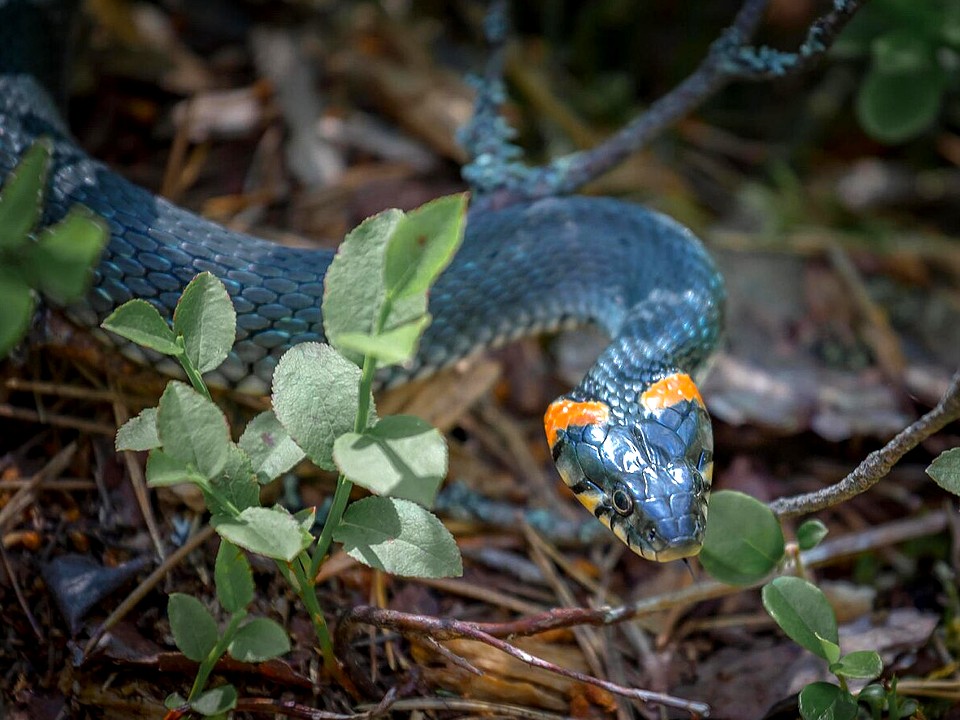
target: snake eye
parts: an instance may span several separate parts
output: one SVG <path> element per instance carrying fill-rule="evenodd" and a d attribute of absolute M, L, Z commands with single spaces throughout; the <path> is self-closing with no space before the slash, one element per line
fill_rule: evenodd
<path fill-rule="evenodd" d="M 634 511 L 634 502 L 628 493 L 622 489 L 616 489 L 611 498 L 613 506 L 617 513 L 623 516 L 628 516 Z"/>

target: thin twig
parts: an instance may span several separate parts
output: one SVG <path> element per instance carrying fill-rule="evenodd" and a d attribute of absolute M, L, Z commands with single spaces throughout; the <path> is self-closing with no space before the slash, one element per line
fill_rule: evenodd
<path fill-rule="evenodd" d="M 116 428 L 108 424 L 61 414 L 45 412 L 41 413 L 36 411 L 17 407 L 4 403 L 0 407 L 0 417 L 40 424 L 75 429 L 89 434 L 111 436 L 115 435 Z"/>
<path fill-rule="evenodd" d="M 518 202 L 569 194 L 613 168 L 665 129 L 689 113 L 733 80 L 763 80 L 804 72 L 823 56 L 843 28 L 867 0 L 834 0 L 831 10 L 818 18 L 810 25 L 804 42 L 793 53 L 748 45 L 770 0 L 745 0 L 733 22 L 712 45 L 707 55 L 696 69 L 666 95 L 656 101 L 642 114 L 595 148 L 561 157 L 540 168 L 526 168 L 514 162 L 519 150 L 511 143 L 513 135 L 500 117 L 490 110 L 503 100 L 502 59 L 489 62 L 486 75 L 479 85 L 474 117 L 458 138 L 474 159 L 464 170 L 464 176 L 482 197 L 475 198 L 474 207 L 498 208 Z M 502 11 L 496 4 L 490 16 Z"/>
<path fill-rule="evenodd" d="M 459 621 L 451 619 L 415 615 L 367 606 L 354 609 L 349 615 L 358 618 L 368 615 L 366 620 L 354 620 L 350 628 L 358 622 L 369 622 L 373 619 L 376 626 L 406 632 L 413 635 L 431 637 L 435 640 L 463 638 L 479 641 L 520 660 L 526 664 L 600 688 L 617 695 L 684 710 L 694 715 L 706 715 L 710 707 L 698 701 L 690 701 L 665 694 L 623 686 L 554 664 L 525 651 L 483 630 L 484 624 Z M 342 622 L 337 631 L 338 641 L 340 640 Z"/>
<path fill-rule="evenodd" d="M 871 297 L 861 274 L 847 252 L 838 245 L 830 245 L 827 252 L 833 268 L 849 291 L 853 303 L 862 318 L 864 325 L 862 336 L 877 359 L 877 363 L 889 382 L 899 389 L 904 388 L 904 375 L 907 364 L 900 340 L 896 333 L 888 316 Z"/>
<path fill-rule="evenodd" d="M 22 590 L 20 581 L 9 562 L 4 543 L 0 541 L 0 566 L 7 577 L 9 583 L 12 587 L 16 598 L 22 611 L 26 617 L 37 640 L 41 645 L 45 643 L 45 637 L 39 623 L 30 608 L 30 606 Z"/>
<path fill-rule="evenodd" d="M 520 718 L 524 720 L 570 720 L 570 716 L 566 716 L 534 709 L 529 707 L 492 702 L 468 698 L 446 697 L 417 697 L 397 701 L 390 706 L 390 710 L 401 712 L 418 710 L 435 711 L 442 710 L 466 712 L 474 716 L 481 716 L 488 717 L 492 714 Z M 362 709 L 369 706 L 360 705 Z"/>
<path fill-rule="evenodd" d="M 177 565 L 192 552 L 209 539 L 215 534 L 213 527 L 208 525 L 194 535 L 182 546 L 168 556 L 148 577 L 143 580 L 103 622 L 95 631 L 85 646 L 83 653 L 84 657 L 88 656 L 96 646 L 104 634 L 125 616 L 129 612 Z"/>
<path fill-rule="evenodd" d="M 19 488 L 10 500 L 0 510 L 0 533 L 5 532 L 9 523 L 20 517 L 20 513 L 35 499 L 35 491 L 42 483 L 50 481 L 64 471 L 72 460 L 77 448 L 76 442 L 72 442 L 59 451 L 43 468 L 30 478 L 28 482 Z"/>
<path fill-rule="evenodd" d="M 239 712 L 246 712 L 256 714 L 268 714 L 290 716 L 307 720 L 365 720 L 386 715 L 397 703 L 397 697 L 399 693 L 396 688 L 391 688 L 376 706 L 366 706 L 362 712 L 353 714 L 344 714 L 321 710 L 303 705 L 294 701 L 280 700 L 269 698 L 256 698 L 242 699 L 237 702 L 235 710 Z"/>
<path fill-rule="evenodd" d="M 29 479 L 10 479 L 0 480 L 0 491 L 18 490 L 29 485 L 36 491 L 56 491 L 61 492 L 92 491 L 98 488 L 96 481 L 74 478 L 57 478 L 42 481 L 38 484 Z"/>
<path fill-rule="evenodd" d="M 537 535 L 530 525 L 525 523 L 521 526 L 529 547 L 532 560 L 538 565 L 548 584 L 554 591 L 562 607 L 576 607 L 576 599 L 570 587 L 565 583 L 549 558 L 544 547 L 547 543 Z M 603 670 L 600 654 L 601 640 L 594 630 L 586 627 L 573 627 L 574 636 L 590 670 L 595 675 L 600 675 Z"/>
<path fill-rule="evenodd" d="M 70 463 L 77 449 L 76 443 L 72 442 L 61 450 L 38 472 L 23 485 L 16 492 L 0 511 L 0 535 L 6 532 L 6 527 L 19 517 L 23 510 L 35 500 L 36 491 L 44 482 L 48 482 L 59 475 Z M 42 642 L 44 638 L 40 627 L 29 608 L 16 576 L 8 562 L 6 554 L 0 541 L 0 553 L 3 567 L 13 586 L 15 594 L 37 638 Z"/>
<path fill-rule="evenodd" d="M 132 489 L 158 558 L 162 562 L 166 555 L 162 536 L 154 513 L 144 472 L 134 452 L 125 450 L 122 454 Z M 115 420 L 117 428 L 121 428 L 129 418 L 127 405 L 115 400 L 113 406 Z"/>
<path fill-rule="evenodd" d="M 882 479 L 905 454 L 950 423 L 960 418 L 960 369 L 953 376 L 946 393 L 932 410 L 899 433 L 882 448 L 871 453 L 849 474 L 836 484 L 808 493 L 776 500 L 768 506 L 779 516 L 786 517 L 815 512 L 840 503 L 866 491 Z"/>
<path fill-rule="evenodd" d="M 367 684 L 352 660 L 351 638 L 358 625 L 368 624 L 416 637 L 429 637 L 436 641 L 460 638 L 474 639 L 501 650 L 531 665 L 601 687 L 619 695 L 660 702 L 655 693 L 642 697 L 636 693 L 644 693 L 559 668 L 553 664 L 519 650 L 500 639 L 539 634 L 547 631 L 584 625 L 602 626 L 615 624 L 669 609 L 730 595 L 759 587 L 777 574 L 773 574 L 746 587 L 729 586 L 712 580 L 702 581 L 682 589 L 643 599 L 622 606 L 599 608 L 560 608 L 502 623 L 479 623 L 448 618 L 436 618 L 369 606 L 359 606 L 351 609 L 339 621 L 335 635 L 337 654 L 358 686 Z M 879 526 L 866 531 L 827 541 L 811 550 L 800 553 L 800 561 L 804 567 L 815 567 L 832 561 L 914 538 L 927 536 L 941 531 L 946 527 L 949 510 L 940 510 L 918 518 L 911 518 Z M 683 708 L 693 712 L 687 705 Z"/>
<path fill-rule="evenodd" d="M 114 402 L 119 400 L 130 406 L 145 406 L 156 402 L 156 396 L 123 394 L 115 389 L 98 389 L 70 384 L 31 380 L 12 376 L 4 381 L 4 385 L 8 390 L 28 392 L 38 395 L 51 395 L 61 398 L 68 398 L 86 400 L 93 402 Z"/>

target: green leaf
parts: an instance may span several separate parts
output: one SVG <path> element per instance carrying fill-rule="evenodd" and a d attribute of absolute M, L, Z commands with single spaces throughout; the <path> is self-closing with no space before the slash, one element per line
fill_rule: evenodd
<path fill-rule="evenodd" d="M 218 367 L 228 355 L 236 338 L 236 311 L 223 283 L 209 272 L 204 272 L 197 275 L 186 287 L 175 309 L 173 323 L 175 333 L 183 336 L 186 355 L 197 370 L 202 374 Z"/>
<path fill-rule="evenodd" d="M 333 457 L 340 471 L 352 481 L 377 494 L 407 499 L 428 507 L 432 505 L 439 487 L 447 473 L 447 447 L 442 435 L 428 423 L 419 418 L 411 416 L 388 416 L 361 434 L 347 433 L 339 437 L 334 444 Z"/>
<path fill-rule="evenodd" d="M 254 585 L 251 567 L 242 550 L 222 538 L 215 563 L 215 582 L 218 598 L 221 605 L 226 611 L 232 614 L 244 610 L 252 601 L 254 597 Z"/>
<path fill-rule="evenodd" d="M 788 636 L 797 643 L 811 652 L 827 660 L 827 654 L 818 636 L 835 644 L 839 643 L 836 619 L 832 608 L 823 593 L 814 585 L 800 578 L 794 577 L 779 577 L 762 587 L 762 601 L 766 610 Z"/>
<path fill-rule="evenodd" d="M 13 171 L 6 179 L 0 194 L 0 250 L 15 250 L 26 242 L 29 234 L 39 221 L 52 147 L 51 141 L 45 137 L 34 143 L 25 153 Z"/>
<path fill-rule="evenodd" d="M 260 488 L 250 460 L 244 452 L 234 444 L 230 443 L 225 466 L 218 476 L 210 479 L 205 494 L 207 505 L 213 515 L 235 516 L 248 507 L 256 507 L 260 505 Z"/>
<path fill-rule="evenodd" d="M 304 533 L 310 534 L 316 521 L 316 507 L 305 507 L 293 515 L 299 524 Z"/>
<path fill-rule="evenodd" d="M 860 691 L 857 697 L 859 701 L 866 703 L 871 709 L 875 709 L 879 712 L 883 707 L 886 702 L 887 694 L 886 688 L 880 684 L 868 684 Z"/>
<path fill-rule="evenodd" d="M 24 268 L 35 281 L 36 288 L 56 303 L 67 304 L 81 300 L 92 282 L 94 268 L 110 236 L 105 223 L 86 208 L 77 205 L 59 222 L 40 233 L 36 242 L 29 245 L 25 257 Z"/>
<path fill-rule="evenodd" d="M 117 431 L 115 442 L 115 448 L 118 452 L 123 451 L 144 451 L 156 448 L 161 445 L 157 429 L 157 408 L 150 407 L 143 410 L 136 416 L 125 423 Z"/>
<path fill-rule="evenodd" d="M 286 430 L 314 463 L 326 470 L 335 470 L 332 453 L 335 439 L 345 433 L 353 430 L 358 407 L 358 390 L 361 373 L 359 368 L 327 345 L 316 343 L 302 343 L 292 348 L 283 355 L 273 375 L 273 407 L 277 417 Z"/>
<path fill-rule="evenodd" d="M 261 617 L 253 619 L 238 630 L 228 649 L 230 655 L 238 661 L 251 663 L 262 662 L 278 657 L 290 651 L 290 644 L 288 635 L 282 626 L 270 619 Z"/>
<path fill-rule="evenodd" d="M 870 8 L 855 14 L 839 36 L 835 40 L 829 50 L 830 57 L 835 60 L 848 60 L 862 57 L 870 53 L 873 43 L 877 37 L 890 29 L 893 25 L 893 19 L 878 11 L 884 9 L 882 5 L 875 4 Z"/>
<path fill-rule="evenodd" d="M 424 294 L 452 259 L 462 240 L 464 228 L 468 195 L 463 193 L 436 199 L 406 214 L 387 245 L 384 270 L 384 281 L 388 295 L 396 299 Z"/>
<path fill-rule="evenodd" d="M 927 474 L 943 489 L 955 495 L 960 495 L 960 448 L 952 448 L 941 453 L 926 469 Z"/>
<path fill-rule="evenodd" d="M 828 533 L 827 527 L 820 521 L 816 519 L 812 519 L 804 522 L 797 528 L 797 537 L 798 545 L 801 550 L 809 550 L 817 546 L 824 538 Z"/>
<path fill-rule="evenodd" d="M 235 708 L 237 701 L 237 691 L 232 685 L 226 684 L 207 690 L 189 703 L 191 709 L 200 714 L 208 717 L 223 714 Z"/>
<path fill-rule="evenodd" d="M 420 338 L 431 320 L 430 314 L 425 314 L 417 319 L 384 332 L 379 335 L 372 335 L 360 333 L 344 333 L 338 336 L 338 347 L 344 351 L 361 355 L 370 355 L 385 365 L 404 363 L 410 360 L 415 356 Z"/>
<path fill-rule="evenodd" d="M 334 539 L 342 543 L 345 551 L 353 558 L 373 568 L 402 576 L 425 577 L 453 577 L 462 575 L 462 563 L 458 547 L 449 532 L 433 514 L 413 502 L 394 498 L 368 497 L 348 505 L 341 522 L 334 532 Z"/>
<path fill-rule="evenodd" d="M 712 494 L 703 548 L 700 555 L 702 565 L 709 574 L 722 582 L 734 585 L 748 585 L 767 576 L 780 561 L 784 553 L 784 540 L 779 521 L 766 505 L 747 495 L 732 491 L 723 491 Z"/>
<path fill-rule="evenodd" d="M 365 221 L 345 238 L 326 276 L 323 312 L 325 333 L 330 342 L 352 361 L 360 365 L 365 352 L 375 356 L 382 364 L 393 364 L 412 359 L 423 330 L 426 326 L 427 289 L 451 259 L 462 239 L 466 195 L 438 199 L 406 215 L 396 211 L 388 211 Z"/>
<path fill-rule="evenodd" d="M 345 333 L 369 335 L 373 333 L 384 300 L 383 269 L 387 243 L 402 222 L 403 212 L 391 209 L 368 218 L 350 232 L 340 245 L 324 279 L 324 294 L 322 308 L 325 335 L 332 345 L 339 348 L 339 337 Z M 358 365 L 363 361 L 359 354 L 346 352 L 347 357 Z M 410 319 L 418 316 L 427 309 L 424 304 Z"/>
<path fill-rule="evenodd" d="M 305 455 L 303 451 L 293 440 L 272 411 L 266 411 L 256 416 L 246 427 L 239 441 L 239 446 L 249 457 L 260 484 L 265 484 L 289 470 L 302 460 Z"/>
<path fill-rule="evenodd" d="M 874 651 L 854 651 L 844 656 L 830 666 L 830 670 L 838 676 L 849 678 L 870 680 L 879 676 L 883 670 L 883 663 L 878 653 Z"/>
<path fill-rule="evenodd" d="M 290 514 L 279 508 L 247 507 L 236 517 L 216 516 L 211 517 L 211 524 L 220 536 L 251 552 L 270 558 L 289 562 L 293 560 L 299 552 L 307 547 L 313 539 L 309 534 L 304 533 L 298 521 Z"/>
<path fill-rule="evenodd" d="M 852 720 L 856 717 L 858 709 L 856 701 L 849 692 L 829 683 L 823 682 L 815 682 L 806 686 L 799 694 L 799 710 L 803 720 Z"/>
<path fill-rule="evenodd" d="M 871 47 L 875 71 L 886 74 L 914 74 L 926 71 L 936 63 L 935 53 L 936 49 L 929 40 L 910 28 L 898 28 L 884 33 L 873 40 Z"/>
<path fill-rule="evenodd" d="M 219 638 L 218 628 L 212 615 L 198 599 L 182 593 L 172 593 L 168 600 L 168 617 L 176 645 L 187 658 L 196 662 L 202 662 L 213 649 Z"/>
<path fill-rule="evenodd" d="M 325 288 L 322 310 L 325 334 L 331 344 L 357 365 L 362 364 L 362 354 L 342 346 L 340 341 L 343 335 L 359 335 L 374 336 L 392 332 L 396 329 L 418 320 L 426 313 L 427 299 L 425 293 L 390 303 L 390 308 L 385 308 L 384 266 L 388 243 L 401 227 L 404 216 L 399 210 L 388 210 L 364 221 L 348 235 L 341 244 L 324 280 Z"/>
<path fill-rule="evenodd" d="M 890 715 L 890 720 L 902 720 L 908 720 L 916 715 L 920 706 L 918 700 L 911 698 L 905 698 L 901 696 L 897 696 L 896 711 L 891 710 Z"/>
<path fill-rule="evenodd" d="M 176 336 L 159 312 L 152 304 L 140 299 L 134 299 L 123 304 L 105 319 L 101 325 L 105 329 L 144 347 L 149 348 L 166 355 L 178 355 L 181 351 L 176 342 Z"/>
<path fill-rule="evenodd" d="M 168 454 L 159 448 L 151 450 L 146 463 L 146 478 L 148 486 L 152 488 L 165 487 L 186 483 L 201 484 L 207 479 L 196 470 L 179 459 Z"/>
<path fill-rule="evenodd" d="M 840 648 L 837 643 L 825 638 L 818 633 L 814 633 L 820 645 L 822 653 L 817 653 L 831 664 L 837 662 L 840 658 Z"/>
<path fill-rule="evenodd" d="M 26 333 L 34 313 L 36 302 L 33 292 L 24 280 L 8 269 L 0 267 L 0 358 L 5 357 L 20 341 Z"/>
<path fill-rule="evenodd" d="M 171 381 L 161 397 L 158 408 L 157 428 L 166 453 L 200 472 L 205 478 L 212 478 L 222 471 L 226 463 L 231 443 L 227 421 L 220 409 L 212 402 L 183 382 Z"/>
<path fill-rule="evenodd" d="M 888 144 L 896 144 L 915 138 L 931 127 L 939 115 L 942 94 L 944 89 L 944 74 L 936 64 L 921 71 L 908 71 L 896 73 L 885 73 L 873 68 L 862 81 L 857 95 L 856 108 L 860 125 L 876 140 Z"/>
<path fill-rule="evenodd" d="M 168 695 L 164 700 L 164 707 L 171 711 L 187 705 L 187 700 L 183 696 L 176 692 L 175 692 Z"/>

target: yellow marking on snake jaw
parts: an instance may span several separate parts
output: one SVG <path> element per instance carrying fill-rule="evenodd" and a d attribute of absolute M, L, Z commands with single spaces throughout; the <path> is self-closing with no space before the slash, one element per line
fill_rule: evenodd
<path fill-rule="evenodd" d="M 571 426 L 584 426 L 592 424 L 603 424 L 609 421 L 609 409 L 606 404 L 598 401 L 588 401 L 580 402 L 562 398 L 552 403 L 548 408 L 544 417 L 544 426 L 548 442 L 551 448 L 555 445 L 559 431 L 564 430 Z"/>
<path fill-rule="evenodd" d="M 698 402 L 702 407 L 704 403 L 697 387 L 689 375 L 681 373 L 674 373 L 652 384 L 640 397 L 641 403 L 649 410 L 656 410 L 671 406 L 683 400 L 692 400 Z"/>
<path fill-rule="evenodd" d="M 712 485 L 713 463 L 712 461 L 707 463 L 706 467 L 701 470 L 701 475 L 705 481 L 709 490 L 709 486 Z"/>
<path fill-rule="evenodd" d="M 595 514 L 595 511 L 599 504 L 601 499 L 600 493 L 587 491 L 576 494 L 578 500 L 591 514 Z M 603 517 L 599 519 L 603 522 Z"/>
<path fill-rule="evenodd" d="M 614 525 L 607 523 L 608 526 L 616 536 L 620 540 L 635 552 L 640 552 L 630 543 L 623 523 L 620 522 Z"/>

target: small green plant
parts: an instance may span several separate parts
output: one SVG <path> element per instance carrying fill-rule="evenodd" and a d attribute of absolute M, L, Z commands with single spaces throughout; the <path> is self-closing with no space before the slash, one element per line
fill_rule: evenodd
<path fill-rule="evenodd" d="M 116 449 L 149 451 L 145 473 L 152 488 L 188 482 L 201 489 L 223 548 L 235 546 L 271 559 L 308 609 L 327 669 L 337 672 L 330 635 L 314 589 L 315 577 L 334 540 L 353 558 L 373 568 L 405 576 L 440 577 L 461 575 L 462 563 L 455 540 L 429 508 L 447 471 L 447 449 L 441 434 L 419 418 L 404 416 L 377 418 L 371 393 L 377 369 L 412 360 L 428 320 L 427 291 L 461 243 L 466 196 L 442 198 L 408 214 L 392 209 L 365 221 L 346 237 L 326 275 L 323 305 L 324 331 L 331 344 L 303 343 L 286 352 L 272 375 L 272 410 L 257 415 L 234 443 L 225 415 L 213 402 L 202 376 L 224 362 L 236 334 L 236 314 L 224 286 L 211 274 L 201 273 L 183 291 L 170 326 L 153 306 L 139 299 L 124 304 L 103 322 L 103 328 L 180 361 L 189 383 L 170 381 L 156 408 L 147 408 L 118 430 Z M 237 658 L 237 642 L 275 632 L 251 623 L 241 626 L 247 591 L 227 593 L 220 585 L 244 573 L 226 570 L 215 575 L 219 600 L 231 618 L 223 635 L 199 601 L 182 595 L 171 596 L 170 618 L 178 648 L 202 665 L 188 697 L 170 700 L 205 715 L 220 715 L 232 706 L 237 694 L 223 685 L 205 692 L 210 670 L 225 651 Z M 316 517 L 313 508 L 292 515 L 284 507 L 261 507 L 259 489 L 306 457 L 321 468 L 340 472 L 332 504 L 318 537 L 310 534 Z M 374 494 L 349 505 L 354 483 Z M 269 645 L 269 653 L 283 652 L 277 641 Z"/>
<path fill-rule="evenodd" d="M 763 587 L 761 595 L 764 607 L 781 628 L 794 642 L 827 661 L 830 670 L 838 679 L 838 685 L 825 682 L 816 682 L 808 685 L 799 693 L 799 707 L 803 720 L 852 720 L 858 715 L 858 697 L 849 690 L 848 681 L 852 679 L 872 680 L 882 674 L 883 666 L 880 656 L 874 651 L 857 651 L 841 655 L 836 617 L 826 597 L 820 589 L 803 578 L 784 576 L 775 579 Z M 869 705 L 877 703 L 872 690 L 862 699 Z M 896 720 L 904 716 L 896 715 Z"/>
<path fill-rule="evenodd" d="M 291 650 L 286 631 L 276 622 L 267 618 L 247 619 L 247 608 L 254 599 L 254 585 L 250 565 L 240 548 L 222 539 L 216 560 L 214 577 L 219 604 L 229 615 L 229 621 L 222 634 L 211 612 L 197 598 L 181 593 L 171 594 L 168 601 L 168 617 L 176 645 L 186 657 L 200 664 L 190 695 L 191 701 L 175 693 L 167 698 L 165 703 L 170 710 L 187 706 L 204 716 L 218 716 L 235 708 L 237 691 L 229 683 L 201 692 L 217 662 L 226 653 L 240 662 L 265 662 Z"/>
<path fill-rule="evenodd" d="M 897 692 L 897 680 L 895 676 L 889 683 L 889 687 L 878 683 L 872 683 L 862 688 L 857 697 L 859 702 L 866 705 L 869 710 L 871 720 L 882 720 L 885 712 L 887 720 L 899 720 L 912 717 L 920 709 L 917 701 L 911 698 L 905 698 Z"/>
<path fill-rule="evenodd" d="M 898 720 L 912 716 L 919 707 L 917 701 L 898 695 L 895 677 L 888 685 L 869 683 L 856 694 L 849 689 L 849 680 L 873 680 L 883 673 L 882 658 L 874 651 L 855 651 L 842 656 L 836 617 L 824 593 L 815 585 L 800 577 L 780 576 L 765 584 L 760 592 L 764 608 L 786 634 L 799 645 L 825 660 L 838 683 L 817 682 L 807 685 L 799 694 L 799 713 L 804 720 L 852 720 L 864 711 L 874 720 Z M 769 576 L 786 558 L 786 547 L 778 519 L 766 505 L 749 496 L 734 491 L 720 491 L 711 500 L 709 521 L 700 558 L 705 570 L 716 579 L 734 585 L 751 585 Z M 960 448 L 945 451 L 928 467 L 928 472 L 939 485 L 953 494 L 960 494 Z M 808 551 L 819 544 L 827 534 L 827 529 L 818 519 L 804 521 L 797 529 L 797 548 Z"/>
<path fill-rule="evenodd" d="M 913 139 L 930 128 L 939 115 L 946 95 L 957 90 L 957 70 L 960 65 L 960 5 L 953 0 L 874 0 L 851 23 L 834 47 L 834 53 L 841 57 L 870 57 L 869 67 L 859 87 L 856 100 L 856 112 L 861 125 L 872 137 L 884 143 L 895 144 Z"/>
<path fill-rule="evenodd" d="M 77 205 L 58 223 L 37 231 L 51 158 L 51 142 L 42 138 L 28 150 L 5 182 L 0 193 L 0 358 L 6 356 L 24 336 L 35 311 L 39 292 L 57 304 L 66 304 L 80 299 L 89 285 L 93 269 L 108 239 L 105 223 L 84 207 Z"/>

